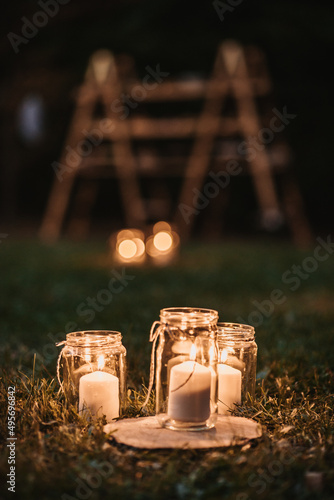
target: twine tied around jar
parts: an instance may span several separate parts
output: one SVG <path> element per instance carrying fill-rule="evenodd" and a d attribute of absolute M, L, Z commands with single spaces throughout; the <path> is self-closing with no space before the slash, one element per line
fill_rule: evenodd
<path fill-rule="evenodd" d="M 155 366 L 156 344 L 159 337 L 166 330 L 170 337 L 175 339 L 176 337 L 169 328 L 168 324 L 160 321 L 155 321 L 152 326 L 150 332 L 150 337 L 148 341 L 153 342 L 152 346 L 150 366 L 150 370 L 149 385 L 147 394 L 144 402 L 141 408 L 141 410 L 147 406 L 154 384 Z M 174 328 L 178 331 L 181 331 L 177 328 Z"/>
<path fill-rule="evenodd" d="M 153 342 L 152 346 L 150 366 L 150 370 L 149 385 L 147 394 L 143 405 L 141 409 L 143 409 L 147 406 L 153 387 L 154 382 L 155 366 L 155 359 L 156 343 L 159 337 L 166 325 L 159 321 L 155 321 L 152 326 L 150 332 L 150 339 L 149 337 L 150 342 Z"/>

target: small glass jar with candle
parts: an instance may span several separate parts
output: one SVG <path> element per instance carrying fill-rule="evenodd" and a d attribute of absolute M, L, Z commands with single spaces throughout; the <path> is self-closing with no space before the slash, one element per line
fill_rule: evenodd
<path fill-rule="evenodd" d="M 257 353 L 257 345 L 255 341 L 255 329 L 250 325 L 222 322 L 217 323 L 217 330 L 218 350 L 219 348 L 217 369 L 218 377 L 218 413 L 228 415 L 235 405 L 246 402 L 250 398 L 254 398 L 255 392 Z"/>
<path fill-rule="evenodd" d="M 120 332 L 95 330 L 73 332 L 66 335 L 66 340 L 57 345 L 64 345 L 58 359 L 57 374 L 59 382 L 69 403 L 77 404 L 79 413 L 89 418 L 95 418 L 105 415 L 108 423 L 121 415 L 125 408 L 126 396 L 126 350 L 122 343 L 122 336 Z M 59 375 L 62 370 L 62 381 Z"/>
<path fill-rule="evenodd" d="M 156 393 L 156 416 L 161 426 L 175 430 L 202 430 L 214 427 L 217 416 L 217 344 L 216 340 L 218 315 L 217 311 L 207 309 L 184 307 L 178 308 L 168 308 L 160 310 L 160 320 L 152 325 L 150 340 L 154 342 L 152 350 L 151 375 L 150 385 L 152 388 L 154 373 L 154 359 L 156 363 L 155 371 Z"/>

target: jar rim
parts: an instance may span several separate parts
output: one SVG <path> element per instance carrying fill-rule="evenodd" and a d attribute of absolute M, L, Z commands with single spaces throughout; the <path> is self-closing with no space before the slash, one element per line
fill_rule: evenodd
<path fill-rule="evenodd" d="M 66 335 L 66 344 L 74 346 L 104 346 L 121 343 L 122 336 L 119 331 L 107 330 L 83 330 L 79 331 L 71 332 Z"/>
<path fill-rule="evenodd" d="M 192 326 L 206 325 L 213 322 L 216 324 L 218 320 L 218 312 L 212 309 L 192 307 L 168 307 L 160 310 L 160 318 L 162 322 L 177 323 L 191 324 Z"/>
<path fill-rule="evenodd" d="M 220 339 L 230 339 L 234 338 L 234 339 L 238 338 L 246 340 L 247 339 L 253 339 L 255 336 L 255 330 L 253 326 L 246 324 L 226 322 L 217 322 L 217 337 Z"/>

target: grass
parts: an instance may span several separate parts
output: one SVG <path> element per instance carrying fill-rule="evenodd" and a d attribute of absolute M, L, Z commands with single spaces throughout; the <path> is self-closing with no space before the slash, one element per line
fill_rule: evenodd
<path fill-rule="evenodd" d="M 144 267 L 125 270 L 131 277 L 121 293 L 114 295 L 111 303 L 92 315 L 80 315 L 79 304 L 87 304 L 87 297 L 97 298 L 100 290 L 106 288 L 115 268 L 103 242 L 80 244 L 63 242 L 51 248 L 31 240 L 11 241 L 10 235 L 0 246 L 1 292 L 0 328 L 1 344 L 1 474 L 4 479 L 9 472 L 7 440 L 7 387 L 16 387 L 16 494 L 23 499 L 92 499 L 105 498 L 138 500 L 159 498 L 187 500 L 200 499 L 329 499 L 334 497 L 334 420 L 333 416 L 334 370 L 333 330 L 334 326 L 334 254 L 317 264 L 317 269 L 309 273 L 311 257 L 318 243 L 308 250 L 297 250 L 288 244 L 239 242 L 210 245 L 194 244 L 183 248 L 179 260 L 167 268 Z M 255 402 L 250 406 L 240 406 L 234 414 L 253 418 L 263 426 L 263 438 L 246 445 L 208 451 L 204 450 L 139 450 L 117 444 L 102 431 L 103 421 L 90 424 L 79 416 L 74 407 L 66 406 L 56 378 L 57 341 L 65 338 L 65 330 L 103 328 L 121 330 L 128 353 L 128 385 L 129 405 L 126 416 L 138 415 L 147 390 L 150 352 L 149 329 L 163 307 L 183 305 L 210 307 L 218 310 L 223 321 L 237 321 L 240 316 L 247 320 L 256 309 L 253 301 L 269 301 L 273 289 L 279 289 L 284 299 L 267 317 L 263 316 L 255 331 L 258 347 L 258 378 Z M 307 276 L 299 279 L 298 287 L 294 265 L 301 266 Z M 2 498 L 13 498 L 2 480 Z"/>

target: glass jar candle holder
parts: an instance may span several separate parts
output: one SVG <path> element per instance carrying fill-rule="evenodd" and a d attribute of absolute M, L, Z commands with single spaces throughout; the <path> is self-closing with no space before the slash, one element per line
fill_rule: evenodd
<path fill-rule="evenodd" d="M 255 392 L 257 353 L 257 345 L 255 341 L 255 331 L 253 327 L 248 325 L 233 323 L 219 322 L 217 325 L 217 338 L 219 351 L 217 368 L 218 376 L 218 413 L 228 415 L 231 409 L 235 408 L 235 403 L 240 404 L 245 402 L 250 398 L 254 398 Z"/>
<path fill-rule="evenodd" d="M 125 407 L 126 397 L 126 350 L 122 343 L 122 334 L 115 331 L 107 331 L 95 330 L 73 332 L 66 335 L 66 340 L 57 345 L 64 345 L 58 359 L 57 372 L 58 379 L 68 402 L 77 405 L 79 413 L 89 418 L 105 415 L 108 422 L 122 415 Z M 59 375 L 62 371 L 62 381 Z"/>
<path fill-rule="evenodd" d="M 217 357 L 218 353 L 216 339 L 218 315 L 217 311 L 206 309 L 181 307 L 179 308 L 168 308 L 160 310 L 160 321 L 153 324 L 151 331 L 151 341 L 158 342 L 155 355 L 156 365 L 156 416 L 161 426 L 175 430 L 199 430 L 208 429 L 214 426 L 217 416 Z M 154 344 L 152 351 L 154 357 Z"/>

